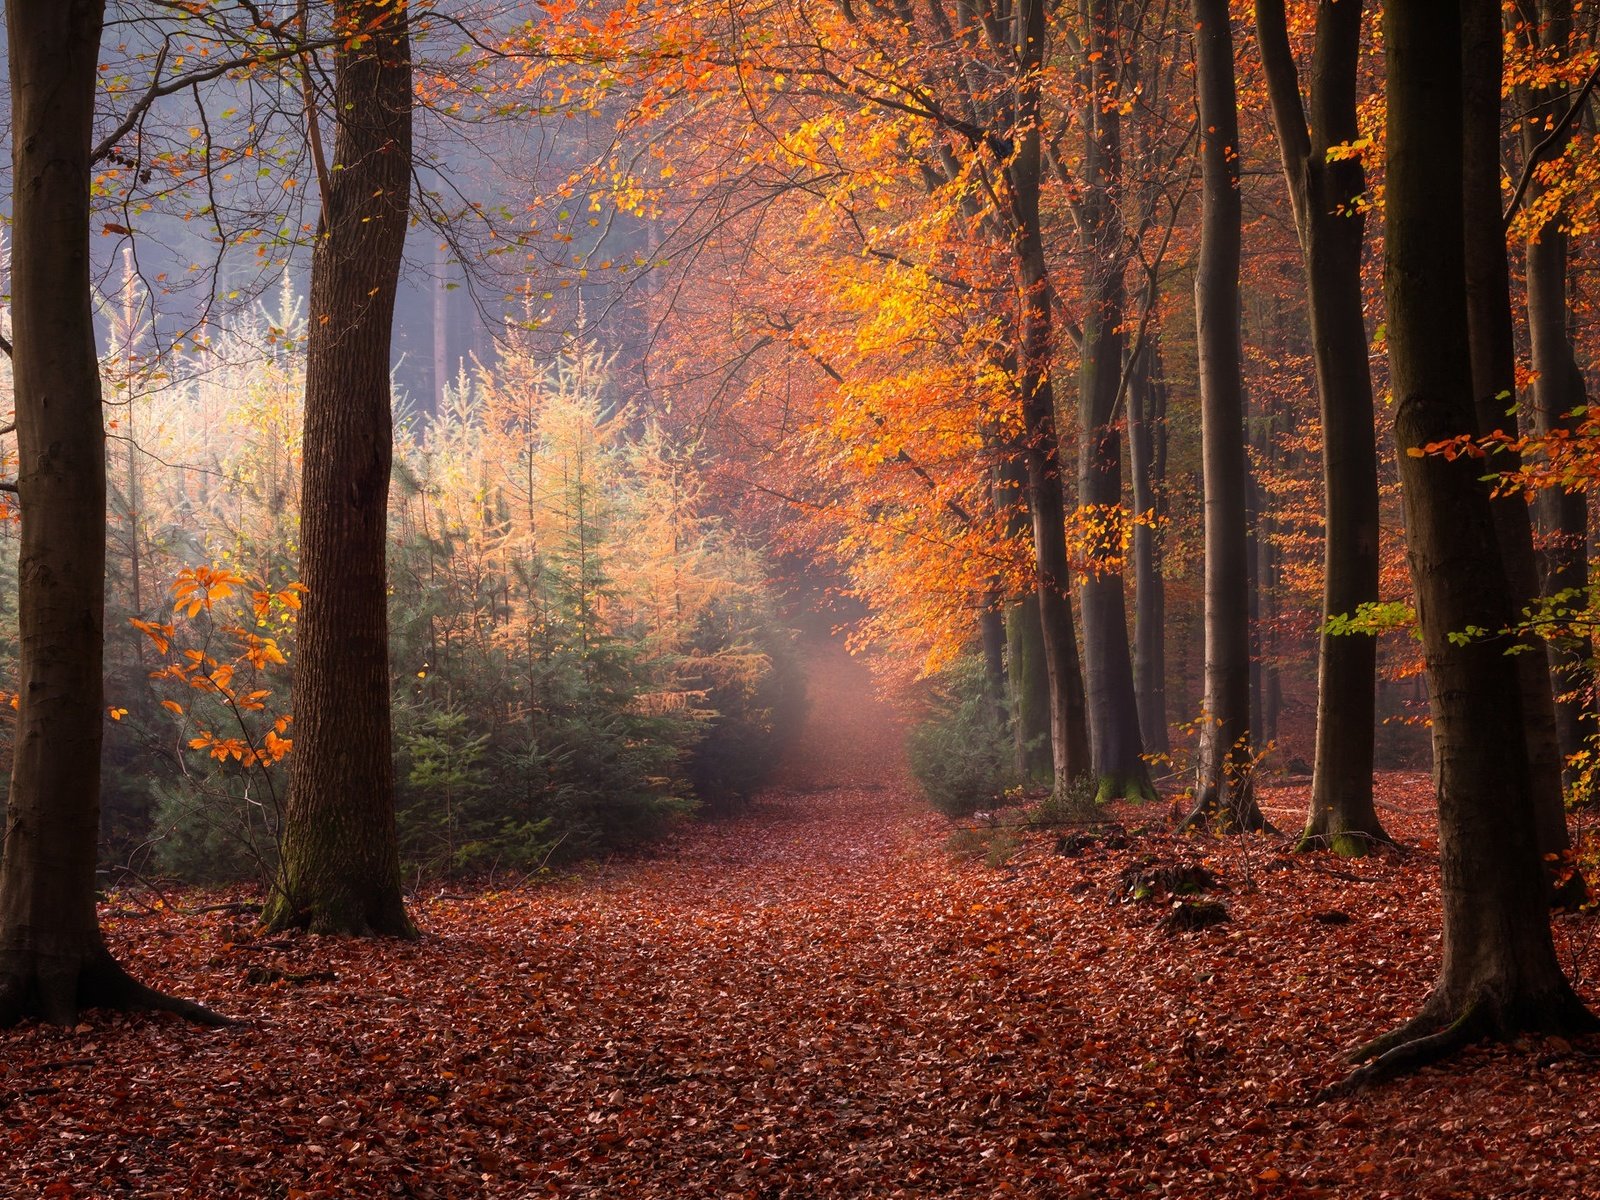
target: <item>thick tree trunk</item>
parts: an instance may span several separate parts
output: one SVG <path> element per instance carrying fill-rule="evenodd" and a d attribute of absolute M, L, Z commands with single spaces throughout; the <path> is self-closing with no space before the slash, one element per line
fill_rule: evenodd
<path fill-rule="evenodd" d="M 1053 768 L 1050 740 L 1050 685 L 1046 664 L 1037 592 L 1026 595 L 1006 611 L 1006 636 L 1009 684 L 1011 691 L 1011 718 L 1017 769 L 1025 778 L 1037 781 L 1051 781 Z"/>
<path fill-rule="evenodd" d="M 1503 52 L 1501 5 L 1495 0 L 1463 0 L 1464 53 L 1475 69 L 1464 74 L 1465 151 L 1463 159 L 1467 297 L 1474 401 L 1480 433 L 1501 429 L 1515 435 L 1518 423 L 1515 402 L 1515 351 L 1509 272 L 1501 213 L 1502 193 L 1499 153 L 1502 99 L 1500 81 Z M 1522 640 L 1528 649 L 1515 656 L 1530 765 L 1530 786 L 1534 802 L 1540 851 L 1547 863 L 1553 903 L 1567 907 L 1582 903 L 1586 890 L 1582 874 L 1574 870 L 1563 796 L 1562 761 L 1549 669 L 1542 641 L 1530 634 Z M 1540 594 L 1529 509 L 1522 494 L 1513 493 L 1492 500 L 1496 534 L 1512 592 L 1514 609 L 1521 614 Z M 1496 465 L 1514 472 L 1520 461 L 1516 455 Z"/>
<path fill-rule="evenodd" d="M 1132 501 L 1136 517 L 1131 546 L 1135 580 L 1135 628 L 1133 658 L 1136 698 L 1143 747 L 1151 754 L 1167 755 L 1170 751 L 1166 698 L 1165 625 L 1165 598 L 1162 571 L 1162 523 L 1165 517 L 1165 388 L 1152 371 L 1152 361 L 1159 359 L 1148 342 L 1132 365 L 1128 395 Z"/>
<path fill-rule="evenodd" d="M 1046 25 L 1043 0 L 1022 0 L 1014 22 L 1020 77 L 1017 93 L 1018 146 L 1006 170 L 1013 241 L 1012 251 L 1018 296 L 1020 345 L 1018 357 L 1024 432 L 1023 454 L 1034 537 L 1037 593 L 1050 699 L 1053 788 L 1058 795 L 1065 795 L 1075 778 L 1087 772 L 1089 757 L 1084 715 L 1084 691 L 1070 601 L 1071 571 L 1066 552 L 1065 513 L 1051 371 L 1054 341 L 1051 295 L 1040 222 L 1042 151 L 1039 127 L 1039 73 L 1045 49 Z"/>
<path fill-rule="evenodd" d="M 1082 225 L 1090 246 L 1092 280 L 1082 324 L 1083 336 L 1079 389 L 1079 503 L 1093 521 L 1113 526 L 1122 519 L 1121 440 L 1115 413 L 1125 346 L 1124 331 L 1126 247 L 1118 200 L 1123 181 L 1119 107 L 1104 100 L 1116 87 L 1123 66 L 1115 28 L 1116 10 L 1107 0 L 1093 0 L 1088 6 L 1088 44 L 1093 100 L 1086 108 L 1085 184 L 1081 207 Z M 1092 757 L 1099 799 L 1154 797 L 1141 737 L 1128 632 L 1120 539 L 1109 535 L 1092 539 L 1081 594 Z"/>
<path fill-rule="evenodd" d="M 1015 770 L 1020 777 L 1038 782 L 1050 782 L 1053 772 L 1050 717 L 1051 692 L 1036 590 L 1009 604 L 1004 613 L 1009 722 L 1013 738 Z M 993 470 L 991 490 L 996 511 L 1006 523 L 1008 532 L 1013 537 L 1031 536 L 1032 530 L 1026 502 L 1027 470 L 1023 454 L 1014 447 L 1001 448 Z M 1081 696 L 1081 676 L 1076 691 Z"/>
<path fill-rule="evenodd" d="M 1429 443 L 1476 432 L 1468 343 L 1463 208 L 1438 199 L 1463 194 L 1461 4 L 1399 0 L 1385 8 L 1388 174 L 1385 280 L 1396 437 L 1405 500 L 1407 551 L 1415 591 L 1432 709 L 1444 925 L 1441 968 L 1434 990 L 1413 1022 L 1357 1052 L 1372 1062 L 1354 1077 L 1359 1081 L 1393 1073 L 1445 1055 L 1467 1040 L 1522 1031 L 1573 1032 L 1597 1027 L 1560 970 L 1550 932 L 1529 787 L 1528 763 L 1514 659 L 1494 640 L 1458 637 L 1468 628 L 1504 629 L 1515 615 L 1480 466 L 1468 457 L 1451 462 L 1421 450 Z"/>
<path fill-rule="evenodd" d="M 1253 796 L 1251 731 L 1250 560 L 1247 532 L 1248 482 L 1239 317 L 1242 214 L 1239 192 L 1238 124 L 1232 37 L 1227 0 L 1193 0 L 1203 184 L 1201 241 L 1196 273 L 1195 294 L 1201 406 L 1204 509 L 1204 694 L 1197 778 L 1197 816 L 1229 831 L 1260 828 L 1266 824 Z"/>
<path fill-rule="evenodd" d="M 1568 329 L 1567 275 L 1569 255 L 1567 215 L 1563 209 L 1538 229 L 1526 247 L 1527 320 L 1532 352 L 1534 432 L 1541 436 L 1574 431 L 1582 418 L 1573 414 L 1587 404 L 1586 388 Z M 1582 489 L 1546 488 L 1534 497 L 1540 536 L 1541 595 L 1583 597 L 1588 587 L 1587 497 Z M 1562 761 L 1584 747 L 1594 731 L 1595 703 L 1591 638 L 1573 635 L 1546 642 L 1554 695 L 1556 729 Z M 1525 0 L 1519 31 L 1530 47 L 1565 57 L 1573 31 L 1573 0 Z M 1523 151 L 1531 155 L 1569 103 L 1566 87 L 1521 90 L 1521 108 L 1529 115 L 1522 125 Z M 1545 191 L 1536 178 L 1527 191 L 1530 204 Z"/>
<path fill-rule="evenodd" d="M 1387 838 L 1374 808 L 1372 786 L 1375 733 L 1376 639 L 1368 634 L 1329 634 L 1326 621 L 1378 601 L 1379 510 L 1373 398 L 1361 288 L 1364 174 L 1358 158 L 1329 159 L 1328 149 L 1357 139 L 1357 81 L 1363 7 L 1354 0 L 1320 0 L 1307 121 L 1287 34 L 1282 0 L 1258 0 L 1257 26 L 1273 115 L 1305 265 L 1317 385 L 1324 438 L 1325 570 L 1312 801 L 1300 845 L 1354 855 Z"/>
<path fill-rule="evenodd" d="M 132 980 L 109 954 L 98 926 L 95 879 L 103 721 L 103 657 L 107 463 L 90 293 L 89 238 L 92 124 L 104 3 L 89 0 L 42 4 L 13 2 L 6 6 L 13 122 L 13 370 L 22 521 L 19 566 L 19 703 L 0 881 L 0 1025 L 31 1016 L 67 1025 L 89 1007 L 158 1008 L 214 1024 L 223 1019 L 194 1005 L 161 995 Z"/>
<path fill-rule="evenodd" d="M 307 590 L 298 630 L 294 703 L 296 722 L 281 876 L 266 919 L 275 927 L 302 925 L 320 933 L 414 935 L 403 905 L 394 819 L 385 566 L 387 501 L 392 450 L 389 356 L 394 303 L 409 207 L 411 148 L 411 72 L 405 8 L 379 0 L 343 0 L 334 7 L 337 28 L 367 35 L 342 42 L 335 54 L 335 114 L 338 129 L 312 272 L 305 411 L 301 577 Z"/>

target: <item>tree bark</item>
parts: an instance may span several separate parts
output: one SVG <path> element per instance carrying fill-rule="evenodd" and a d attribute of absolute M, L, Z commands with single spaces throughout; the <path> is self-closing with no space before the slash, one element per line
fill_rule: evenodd
<path fill-rule="evenodd" d="M 1502 13 L 1498 0 L 1463 0 L 1464 55 L 1476 68 L 1464 73 L 1466 135 L 1463 168 L 1467 295 L 1474 402 L 1480 433 L 1501 429 L 1515 436 L 1517 429 L 1514 338 L 1509 271 L 1501 212 L 1502 194 L 1499 148 L 1501 113 Z M 1562 906 L 1581 905 L 1586 891 L 1582 874 L 1574 870 L 1563 796 L 1562 761 L 1550 671 L 1543 642 L 1531 633 L 1521 640 L 1527 648 L 1515 657 L 1529 760 L 1540 851 L 1548 865 L 1552 902 Z M 1511 493 L 1492 500 L 1496 534 L 1512 592 L 1514 609 L 1520 614 L 1541 594 L 1529 510 L 1523 494 Z M 1521 457 L 1513 452 L 1495 465 L 1515 472 Z"/>
<path fill-rule="evenodd" d="M 1018 73 L 1016 125 L 1017 148 L 1006 168 L 1013 244 L 1012 251 L 1018 298 L 1020 344 L 1018 357 L 1024 432 L 1023 454 L 1035 547 L 1036 587 L 1049 689 L 1054 792 L 1064 796 L 1076 777 L 1088 772 L 1090 759 L 1084 716 L 1084 693 L 1070 599 L 1071 571 L 1066 552 L 1065 513 L 1051 368 L 1054 348 L 1052 301 L 1040 221 L 1042 149 L 1039 127 L 1039 76 L 1045 51 L 1046 31 L 1044 0 L 1022 0 L 1015 17 L 1014 42 Z"/>
<path fill-rule="evenodd" d="M 1266 823 L 1253 797 L 1251 744 L 1250 559 L 1247 532 L 1248 467 L 1246 459 L 1239 313 L 1243 218 L 1239 190 L 1238 122 L 1232 35 L 1227 0 L 1193 0 L 1203 186 L 1201 239 L 1196 273 L 1195 294 L 1201 408 L 1204 510 L 1204 693 L 1197 777 L 1197 815 L 1219 828 L 1232 831 L 1262 828 Z"/>
<path fill-rule="evenodd" d="M 1015 770 L 1021 778 L 1045 783 L 1053 779 L 1050 714 L 1051 690 L 1047 671 L 1037 591 L 1032 591 L 1008 604 L 1005 613 L 1006 674 L 1009 704 L 1008 718 L 1013 740 Z M 1032 536 L 1031 525 L 1024 494 L 1028 482 L 1024 456 L 1016 447 L 1001 448 L 992 473 L 992 494 L 996 511 L 1006 522 L 1008 533 L 1015 537 Z M 1081 675 L 1075 689 L 1081 701 Z"/>
<path fill-rule="evenodd" d="M 1388 106 L 1386 292 L 1395 431 L 1405 502 L 1407 552 L 1416 598 L 1432 710 L 1444 928 L 1440 974 L 1419 1015 L 1401 1029 L 1362 1048 L 1356 1057 L 1372 1060 L 1353 1078 L 1358 1082 L 1394 1073 L 1443 1056 L 1468 1040 L 1527 1031 L 1572 1033 L 1597 1027 L 1562 973 L 1552 942 L 1536 838 L 1516 668 L 1498 640 L 1461 634 L 1507 628 L 1515 613 L 1479 464 L 1465 456 L 1452 462 L 1421 450 L 1429 443 L 1476 432 L 1468 343 L 1463 210 L 1437 198 L 1463 194 L 1463 72 L 1461 4 L 1399 0 L 1386 8 L 1384 20 Z"/>
<path fill-rule="evenodd" d="M 294 693 L 295 735 L 280 878 L 266 918 L 273 927 L 301 926 L 329 934 L 413 936 L 415 931 L 404 910 L 395 830 L 386 600 L 386 524 L 392 441 L 389 359 L 394 303 L 408 215 L 411 166 L 411 70 L 405 8 L 382 0 L 339 0 L 333 12 L 337 29 L 366 35 L 342 41 L 335 53 L 335 148 L 312 270 L 305 410 L 300 572 L 307 591 L 299 623 Z"/>
<path fill-rule="evenodd" d="M 1132 504 L 1136 517 L 1131 546 L 1135 580 L 1135 626 L 1133 658 L 1136 698 L 1142 742 L 1149 754 L 1170 754 L 1166 696 L 1165 627 L 1166 615 L 1164 581 L 1162 574 L 1162 525 L 1166 516 L 1165 461 L 1165 384 L 1151 367 L 1160 357 L 1148 341 L 1133 362 L 1128 391 Z"/>
<path fill-rule="evenodd" d="M 1570 242 L 1565 210 L 1557 212 L 1534 233 L 1526 246 L 1527 319 L 1532 354 L 1534 432 L 1541 437 L 1575 432 L 1581 418 L 1572 414 L 1587 404 L 1586 388 L 1568 328 L 1567 274 Z M 1540 534 L 1541 595 L 1545 597 L 1584 597 L 1588 587 L 1588 511 L 1584 490 L 1551 487 L 1535 494 L 1535 511 Z M 1594 731 L 1593 639 L 1576 634 L 1546 641 L 1554 694 L 1555 722 L 1563 768 L 1568 756 L 1584 748 Z M 1519 29 L 1529 48 L 1546 58 L 1566 56 L 1574 30 L 1572 0 L 1522 0 Z M 1546 135 L 1546 121 L 1559 120 L 1569 100 L 1566 86 L 1520 90 L 1521 107 L 1528 115 L 1521 128 L 1524 152 L 1530 156 Z M 1535 202 L 1545 189 L 1536 177 L 1528 187 L 1528 201 Z"/>
<path fill-rule="evenodd" d="M 1081 222 L 1090 253 L 1089 294 L 1084 314 L 1079 391 L 1079 504 L 1095 521 L 1113 525 L 1122 518 L 1121 440 L 1115 413 L 1125 349 L 1124 322 L 1126 245 L 1118 201 L 1122 185 L 1121 125 L 1118 106 L 1105 100 L 1116 89 L 1123 51 L 1117 36 L 1115 7 L 1106 0 L 1093 0 L 1087 7 L 1087 43 L 1092 99 L 1087 106 Z M 1099 799 L 1155 797 L 1143 751 L 1128 634 L 1121 547 L 1111 536 L 1094 538 L 1088 553 L 1081 597 L 1092 759 Z"/>
<path fill-rule="evenodd" d="M 31 1016 L 70 1025 L 85 1007 L 163 1008 L 209 1024 L 224 1020 L 208 1010 L 155 992 L 130 978 L 105 947 L 97 917 L 95 880 L 104 704 L 103 691 L 107 468 L 101 391 L 91 309 L 89 234 L 92 128 L 104 3 L 91 0 L 41 4 L 12 2 L 6 6 L 13 123 L 14 236 L 12 241 L 13 369 L 22 520 L 19 565 L 19 702 L 0 880 L 0 1025 Z"/>
<path fill-rule="evenodd" d="M 1305 267 L 1317 385 L 1324 440 L 1325 564 L 1315 752 L 1311 804 L 1299 845 L 1355 856 L 1388 839 L 1374 808 L 1372 786 L 1375 734 L 1376 638 L 1366 634 L 1331 634 L 1327 622 L 1378 600 L 1379 509 L 1373 397 L 1362 303 L 1361 260 L 1364 237 L 1364 174 L 1359 157 L 1329 157 L 1329 150 L 1357 139 L 1357 82 L 1363 9 L 1358 0 L 1320 0 L 1312 65 L 1309 123 L 1287 34 L 1283 0 L 1257 0 L 1257 28 L 1274 122 Z"/>

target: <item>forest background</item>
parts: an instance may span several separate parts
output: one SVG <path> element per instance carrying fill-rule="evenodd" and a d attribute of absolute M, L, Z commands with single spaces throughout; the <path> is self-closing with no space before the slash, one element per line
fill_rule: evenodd
<path fill-rule="evenodd" d="M 641 843 L 702 802 L 733 803 L 753 790 L 798 702 L 770 570 L 780 558 L 860 604 L 852 642 L 931 724 L 913 746 L 935 801 L 968 812 L 1030 787 L 1081 820 L 1109 801 L 1153 799 L 1157 777 L 1194 778 L 1175 815 L 1221 834 L 1264 829 L 1254 784 L 1265 767 L 1310 768 L 1312 797 L 1298 848 L 1360 857 L 1391 844 L 1373 801 L 1373 767 L 1435 756 L 1449 949 L 1434 996 L 1406 1032 L 1369 1048 L 1386 1071 L 1480 1033 L 1589 1028 L 1551 952 L 1546 907 L 1584 908 L 1588 891 L 1567 808 L 1586 803 L 1592 748 L 1584 242 L 1593 203 L 1588 102 L 1598 67 L 1582 13 L 1555 0 L 1528 9 L 1462 4 L 1445 47 L 1418 58 L 1413 12 L 1324 6 L 885 6 L 540 5 L 535 15 L 353 0 L 322 10 L 205 5 L 125 12 L 53 33 L 96 54 L 84 215 L 73 271 L 97 267 L 94 379 L 108 404 L 107 495 L 80 494 L 41 464 L 100 435 L 53 438 L 34 313 L 78 303 L 32 214 L 52 175 L 28 169 L 45 127 L 21 99 L 14 114 L 18 480 L 19 687 L 7 863 L 26 861 L 43 776 L 104 790 L 102 866 L 266 880 L 268 925 L 409 935 L 399 874 L 517 871 Z M 67 543 L 97 546 L 109 514 L 109 636 L 99 639 L 101 579 L 91 577 L 95 657 L 76 660 L 86 754 L 40 749 L 50 670 L 28 607 Z M 396 360 L 392 326 L 407 240 L 429 269 L 430 368 Z M 14 95 L 26 99 L 40 46 L 11 23 Z M 0 1009 L 78 1005 L 49 986 L 8 985 Z M 450 286 L 459 272 L 481 328 L 462 356 Z"/>

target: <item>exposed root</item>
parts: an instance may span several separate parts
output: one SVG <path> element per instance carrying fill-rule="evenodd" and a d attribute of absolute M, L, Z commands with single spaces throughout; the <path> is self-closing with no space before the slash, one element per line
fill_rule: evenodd
<path fill-rule="evenodd" d="M 1208 788 L 1200 797 L 1193 809 L 1177 826 L 1176 832 L 1207 831 L 1218 834 L 1229 834 L 1245 832 L 1262 832 L 1277 836 L 1279 832 L 1267 819 L 1256 803 L 1252 788 L 1225 795 L 1219 788 Z"/>
<path fill-rule="evenodd" d="M 1293 853 L 1307 853 L 1329 851 L 1342 858 L 1366 857 L 1381 848 L 1395 846 L 1392 838 L 1380 827 L 1375 829 L 1349 828 L 1335 830 L 1318 828 L 1314 825 L 1308 825 L 1293 845 Z"/>
<path fill-rule="evenodd" d="M 1472 1043 L 1491 1039 L 1508 1040 L 1523 1033 L 1580 1036 L 1600 1031 L 1600 1022 L 1569 989 L 1563 987 L 1550 995 L 1507 1005 L 1484 993 L 1454 1009 L 1435 993 L 1419 1014 L 1401 1026 L 1357 1048 L 1346 1057 L 1353 1064 L 1361 1064 L 1351 1074 L 1319 1095 L 1318 1100 L 1345 1095 L 1410 1073 L 1447 1058 Z"/>
<path fill-rule="evenodd" d="M 6 963 L 0 976 L 0 1027 L 8 1027 L 30 1017 L 63 1026 L 75 1024 L 83 1012 L 90 1009 L 166 1012 L 203 1026 L 216 1028 L 240 1023 L 200 1004 L 169 995 L 133 979 L 102 945 L 66 961 L 19 953 Z"/>
<path fill-rule="evenodd" d="M 1478 1002 L 1467 1007 L 1455 1020 L 1441 1027 L 1439 1018 L 1426 1011 L 1398 1029 L 1359 1048 L 1349 1056 L 1350 1062 L 1363 1064 L 1330 1091 L 1336 1094 L 1348 1094 L 1369 1086 L 1410 1073 L 1447 1057 L 1464 1047 L 1489 1035 L 1492 1030 L 1485 1005 Z"/>

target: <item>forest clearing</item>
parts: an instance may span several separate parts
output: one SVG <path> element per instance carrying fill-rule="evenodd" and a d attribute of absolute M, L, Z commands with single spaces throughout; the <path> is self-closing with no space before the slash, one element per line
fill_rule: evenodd
<path fill-rule="evenodd" d="M 118 955 L 173 992 L 201 996 L 244 1024 L 207 1033 L 159 1015 L 96 1020 L 75 1030 L 30 1026 L 2 1035 L 0 1190 L 12 1196 L 615 1197 L 1583 1196 L 1600 1192 L 1593 1052 L 1553 1038 L 1482 1049 L 1373 1092 L 1318 1100 L 1342 1075 L 1341 1053 L 1413 1006 L 1438 965 L 1436 845 L 1425 776 L 1399 773 L 1382 779 L 1383 810 L 1407 852 L 1360 859 L 1335 872 L 1272 841 L 1169 836 L 1159 805 L 1130 806 L 1118 814 L 1155 832 L 1069 859 L 1041 832 L 1000 867 L 950 856 L 950 822 L 930 814 L 906 781 L 895 717 L 870 697 L 866 672 L 832 645 L 807 646 L 812 714 L 784 769 L 747 815 L 701 827 L 662 851 L 549 886 L 412 899 L 422 938 L 415 943 L 262 936 L 245 914 L 148 911 L 149 892 L 119 893 L 106 929 Z M 1196 933 L 1161 932 L 1165 903 L 1126 902 L 1123 869 L 1145 855 L 1211 866 L 1233 920 Z M 1558 921 L 1558 945 L 1591 999 L 1600 958 L 1591 921 Z M 1263 805 L 1286 827 L 1303 804 L 1304 786 L 1263 787 Z"/>

